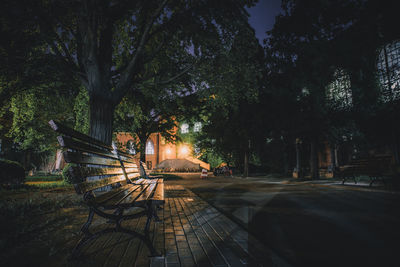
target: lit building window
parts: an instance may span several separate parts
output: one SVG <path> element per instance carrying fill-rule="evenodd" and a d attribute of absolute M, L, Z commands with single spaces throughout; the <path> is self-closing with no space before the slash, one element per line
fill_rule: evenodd
<path fill-rule="evenodd" d="M 328 84 L 327 89 L 327 95 L 328 101 L 331 106 L 338 108 L 346 108 L 352 106 L 352 95 L 350 77 L 343 69 L 339 69 L 335 71 L 332 82 Z"/>
<path fill-rule="evenodd" d="M 145 150 L 145 154 L 148 155 L 153 155 L 154 153 L 154 145 L 152 141 L 150 140 L 148 141 L 147 141 Z"/>
<path fill-rule="evenodd" d="M 378 75 L 380 84 L 381 92 L 383 101 L 387 102 L 390 101 L 395 100 L 400 98 L 400 41 L 398 40 L 381 47 L 383 48 L 379 52 L 377 66 Z"/>
<path fill-rule="evenodd" d="M 189 125 L 186 123 L 185 123 L 181 125 L 181 132 L 182 134 L 190 132 L 189 131 Z"/>
<path fill-rule="evenodd" d="M 200 132 L 202 127 L 202 123 L 200 122 L 196 122 L 194 125 L 194 132 Z"/>

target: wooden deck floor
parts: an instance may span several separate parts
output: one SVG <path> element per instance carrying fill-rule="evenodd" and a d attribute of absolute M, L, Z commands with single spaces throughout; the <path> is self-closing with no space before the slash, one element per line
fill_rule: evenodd
<path fill-rule="evenodd" d="M 239 226 L 190 191 L 180 186 L 166 186 L 166 202 L 163 210 L 158 211 L 162 222 L 152 222 L 150 237 L 156 250 L 162 253 L 162 257 L 148 257 L 149 253 L 148 248 L 137 238 L 133 238 L 129 234 L 115 232 L 102 235 L 87 245 L 82 250 L 82 256 L 69 262 L 70 266 L 166 266 L 170 267 L 187 266 L 273 266 L 273 253 L 264 247 Z M 141 233 L 147 218 L 142 218 L 123 222 L 123 227 L 136 230 Z M 112 227 L 104 223 L 96 228 Z"/>

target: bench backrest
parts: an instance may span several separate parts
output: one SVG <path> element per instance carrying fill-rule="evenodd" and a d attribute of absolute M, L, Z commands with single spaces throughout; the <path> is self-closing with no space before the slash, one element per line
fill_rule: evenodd
<path fill-rule="evenodd" d="M 389 171 L 390 167 L 391 164 L 393 159 L 391 155 L 378 155 L 380 156 L 375 156 L 368 158 L 355 159 L 349 162 L 349 164 L 342 167 L 358 170 L 365 171 L 371 173 L 378 173 L 385 172 Z"/>
<path fill-rule="evenodd" d="M 137 179 L 140 175 L 134 156 L 122 151 L 116 149 L 100 141 L 72 129 L 52 120 L 49 123 L 52 129 L 61 134 L 57 138 L 60 145 L 63 149 L 63 155 L 66 162 L 77 164 L 70 168 L 70 174 L 75 181 L 74 186 L 77 193 L 81 194 L 103 187 L 115 184 L 123 185 L 131 182 L 131 180 Z M 96 178 L 91 180 L 91 177 Z M 100 175 L 101 179 L 98 179 Z"/>
<path fill-rule="evenodd" d="M 147 165 L 143 162 L 139 160 L 138 159 L 138 163 L 137 163 L 140 169 L 141 170 L 139 170 L 142 177 L 146 178 L 150 177 L 147 175 L 149 175 L 151 171 L 148 170 Z"/>

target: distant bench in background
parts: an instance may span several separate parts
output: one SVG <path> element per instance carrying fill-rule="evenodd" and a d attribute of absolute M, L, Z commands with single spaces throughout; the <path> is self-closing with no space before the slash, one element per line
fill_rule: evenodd
<path fill-rule="evenodd" d="M 349 179 L 353 179 L 356 185 L 357 183 L 357 176 L 369 176 L 370 180 L 369 186 L 372 186 L 373 183 L 380 180 L 385 184 L 385 178 L 392 176 L 391 170 L 392 156 L 388 155 L 381 155 L 377 156 L 352 160 L 349 164 L 342 166 L 338 168 L 337 175 L 342 178 L 342 185 Z"/>

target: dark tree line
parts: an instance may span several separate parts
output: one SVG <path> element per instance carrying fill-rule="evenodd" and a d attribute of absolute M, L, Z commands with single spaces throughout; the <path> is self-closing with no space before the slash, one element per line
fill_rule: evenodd
<path fill-rule="evenodd" d="M 41 125 L 47 119 L 59 118 L 100 140 L 111 142 L 113 131 L 128 131 L 136 133 L 140 141 L 136 148 L 143 152 L 147 138 L 154 132 L 161 132 L 168 141 L 176 138 L 171 130 L 179 119 L 199 118 L 204 124 L 203 131 L 198 140 L 198 146 L 217 155 L 227 162 L 240 168 L 247 177 L 250 163 L 261 166 L 267 171 L 288 173 L 295 166 L 299 169 L 307 160 L 311 177 L 318 178 L 319 151 L 322 143 L 327 142 L 333 147 L 342 145 L 344 136 L 365 145 L 390 146 L 397 159 L 399 150 L 398 97 L 382 99 L 382 84 L 377 67 L 377 60 L 383 47 L 400 39 L 396 18 L 398 9 L 393 1 L 363 0 L 282 0 L 282 11 L 264 43 L 264 47 L 260 46 L 248 22 L 248 15 L 244 7 L 253 5 L 254 1 L 171 1 L 107 1 L 103 0 L 71 1 L 4 1 L 1 13 L 2 29 L 1 52 L 1 105 L 2 137 L 9 136 L 26 148 L 35 147 L 51 138 L 26 129 L 36 129 L 38 133 L 46 132 Z M 23 110 L 32 117 L 35 111 L 40 113 L 40 122 L 33 120 L 19 120 Z M 345 85 L 347 93 L 335 91 L 339 80 Z M 389 77 L 387 91 L 396 86 Z M 46 101 L 56 104 L 50 108 L 45 105 Z M 295 154 L 304 156 L 296 162 Z"/>

